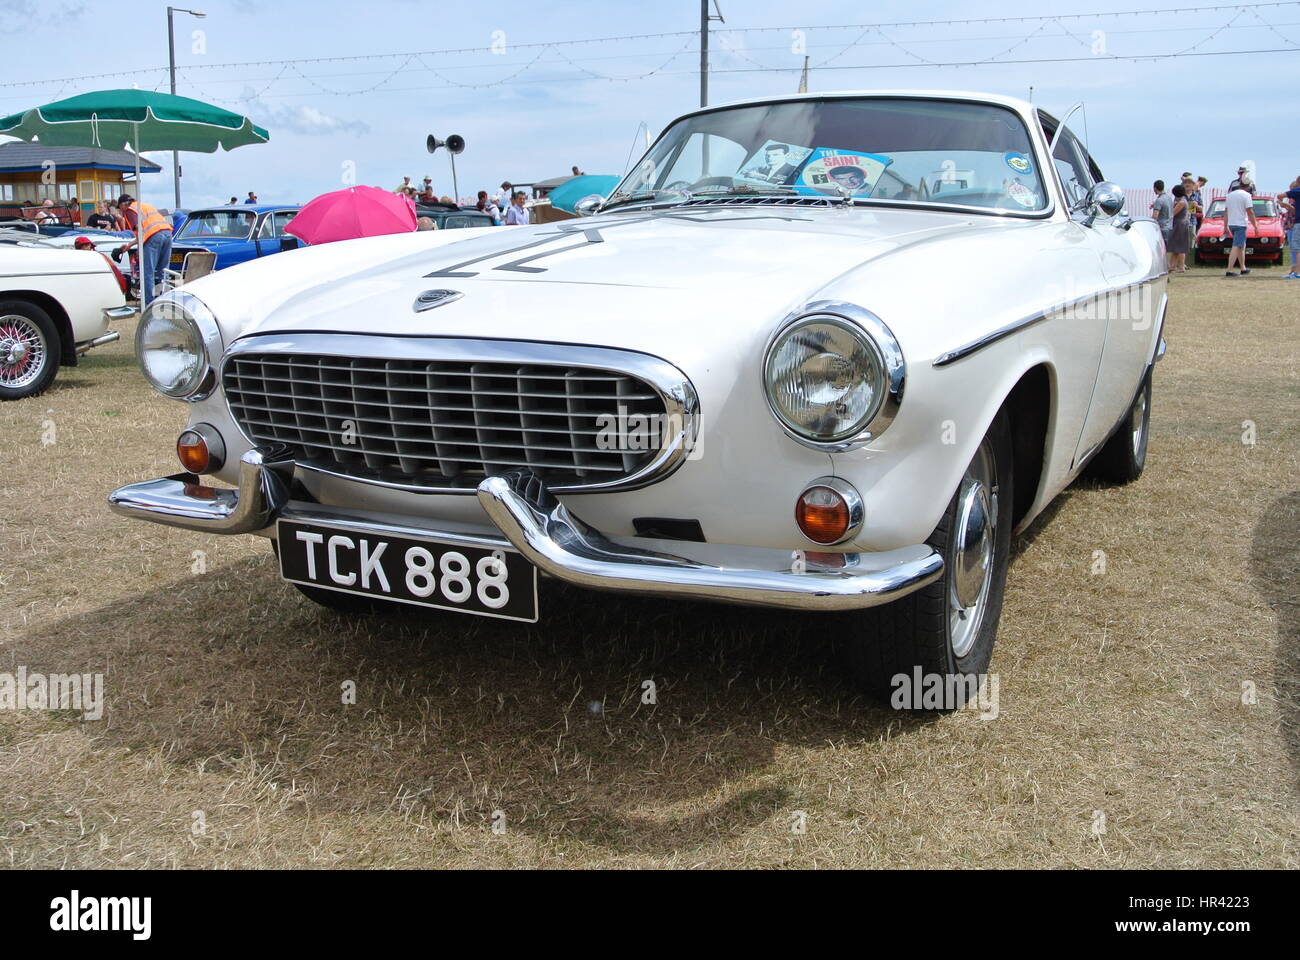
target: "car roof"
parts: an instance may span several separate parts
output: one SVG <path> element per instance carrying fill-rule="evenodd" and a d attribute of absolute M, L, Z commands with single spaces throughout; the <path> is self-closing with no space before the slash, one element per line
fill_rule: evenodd
<path fill-rule="evenodd" d="M 288 209 L 297 210 L 301 208 L 300 204 L 287 204 L 263 204 L 251 205 L 247 204 L 219 205 L 211 207 L 195 208 L 187 212 L 190 217 L 200 213 L 229 211 L 259 213 L 271 211 Z"/>
<path fill-rule="evenodd" d="M 856 90 L 834 91 L 749 98 L 702 107 L 681 115 L 677 119 L 737 106 L 835 99 L 930 99 L 953 100 L 992 104 L 1004 106 L 1023 114 L 1031 114 L 1036 108 L 1034 104 L 1019 98 L 997 94 L 966 91 L 911 89 L 889 89 L 885 90 Z"/>

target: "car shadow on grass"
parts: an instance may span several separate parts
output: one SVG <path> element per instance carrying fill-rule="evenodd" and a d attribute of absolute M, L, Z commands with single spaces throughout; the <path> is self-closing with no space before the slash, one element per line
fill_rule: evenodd
<path fill-rule="evenodd" d="M 1251 550 L 1250 569 L 1256 586 L 1278 617 L 1278 643 L 1275 679 L 1276 692 L 1280 703 L 1282 735 L 1285 748 L 1300 779 L 1300 599 L 1296 586 L 1300 579 L 1300 491 L 1291 491 L 1276 499 L 1266 510 L 1255 527 Z"/>
<path fill-rule="evenodd" d="M 819 629 L 818 617 L 708 604 L 686 604 L 580 591 L 542 581 L 542 623 L 531 625 L 449 614 L 348 617 L 319 609 L 278 579 L 269 556 L 240 560 L 106 607 L 38 627 L 8 646 L 2 659 L 34 670 L 104 672 L 108 708 L 102 722 L 78 723 L 99 749 L 130 748 L 190 769 L 294 785 L 309 810 L 377 813 L 420 823 L 488 823 L 501 810 L 511 831 L 575 837 L 609 850 L 665 853 L 696 848 L 767 820 L 783 831 L 799 794 L 777 756 L 784 746 L 827 749 L 909 735 L 936 718 L 901 714 L 868 704 L 845 681 L 829 629 Z"/>

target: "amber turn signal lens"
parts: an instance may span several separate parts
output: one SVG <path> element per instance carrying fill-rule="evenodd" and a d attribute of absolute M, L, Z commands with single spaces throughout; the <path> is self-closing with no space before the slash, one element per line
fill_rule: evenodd
<path fill-rule="evenodd" d="M 176 449 L 178 457 L 183 467 L 189 472 L 195 474 L 202 474 L 208 470 L 210 459 L 207 443 L 203 436 L 194 430 L 186 430 L 178 437 Z"/>
<path fill-rule="evenodd" d="M 824 544 L 833 544 L 842 540 L 848 531 L 851 517 L 849 506 L 838 492 L 826 486 L 814 486 L 803 491 L 796 503 L 795 517 L 801 531 L 813 542 Z"/>

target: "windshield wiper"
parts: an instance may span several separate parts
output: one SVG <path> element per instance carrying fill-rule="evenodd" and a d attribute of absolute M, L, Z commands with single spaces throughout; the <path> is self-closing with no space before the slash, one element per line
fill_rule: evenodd
<path fill-rule="evenodd" d="M 642 190 L 629 193 L 618 192 L 610 196 L 601 207 L 602 211 L 610 209 L 615 206 L 631 203 L 650 202 L 671 197 L 680 199 L 676 202 L 683 202 L 690 199 L 692 195 L 690 192 L 678 189 L 659 188 Z"/>
<path fill-rule="evenodd" d="M 728 187 L 720 187 L 695 191 L 694 195 L 698 196 L 717 195 L 760 195 L 783 196 L 798 195 L 798 191 L 791 187 L 779 185 L 759 186 L 744 184 L 739 184 Z"/>

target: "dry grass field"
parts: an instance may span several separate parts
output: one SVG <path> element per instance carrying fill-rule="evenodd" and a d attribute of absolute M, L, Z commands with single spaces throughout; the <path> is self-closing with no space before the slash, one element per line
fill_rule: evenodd
<path fill-rule="evenodd" d="M 1076 485 L 1016 544 L 994 669 L 1000 677 L 999 711 L 915 719 L 865 704 L 839 675 L 832 637 L 816 618 L 585 595 L 543 582 L 542 622 L 532 627 L 462 616 L 349 620 L 316 608 L 279 579 L 266 541 L 212 537 L 114 518 L 103 501 L 114 485 L 176 471 L 171 447 L 185 411 L 149 391 L 134 365 L 129 336 L 64 373 L 46 396 L 0 407 L 0 671 L 103 673 L 108 707 L 99 722 L 58 711 L 0 711 L 0 865 L 19 867 L 1059 867 L 1300 867 L 1300 653 L 1297 552 L 1300 544 L 1300 284 L 1275 267 L 1232 282 L 1207 267 L 1172 281 L 1168 357 L 1157 369 L 1148 472 L 1127 489 Z M 640 702 L 645 679 L 657 683 L 658 704 Z M 341 703 L 344 682 L 356 682 L 356 705 Z"/>

